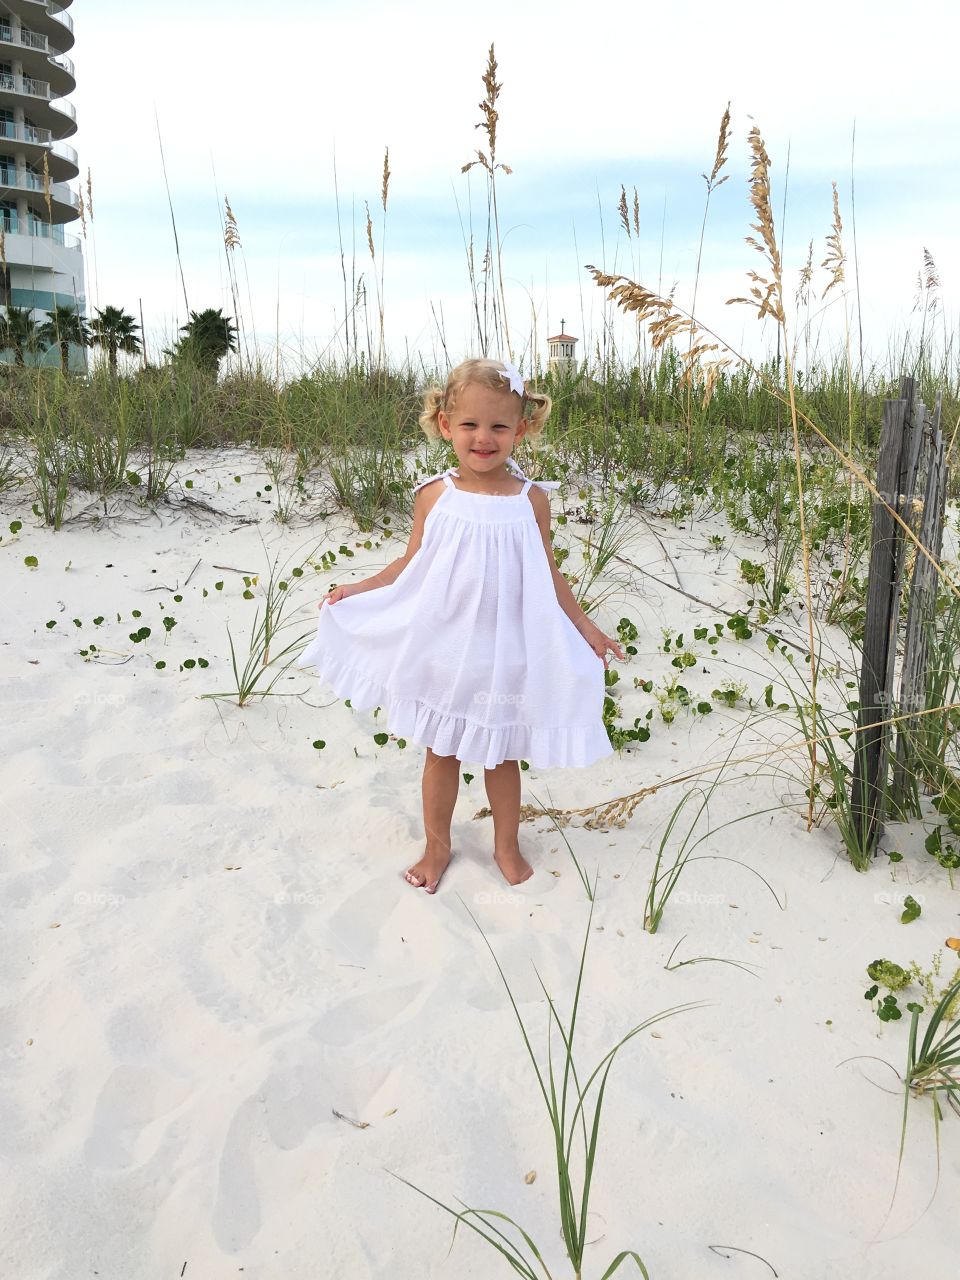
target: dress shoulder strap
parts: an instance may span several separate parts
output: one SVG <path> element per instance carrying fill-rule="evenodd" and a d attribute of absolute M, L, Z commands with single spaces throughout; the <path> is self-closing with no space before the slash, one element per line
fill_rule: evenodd
<path fill-rule="evenodd" d="M 561 487 L 561 481 L 530 480 L 511 456 L 507 461 L 508 469 L 518 478 L 527 481 L 528 485 L 534 484 L 543 489 L 548 490 L 557 489 Z M 527 489 L 521 492 L 527 492 Z"/>
<path fill-rule="evenodd" d="M 414 487 L 413 492 L 415 493 L 421 488 L 435 480 L 447 477 L 456 472 L 456 468 L 448 468 L 446 471 L 439 472 L 432 476 L 426 478 L 421 481 Z M 449 484 L 450 481 L 445 482 Z"/>

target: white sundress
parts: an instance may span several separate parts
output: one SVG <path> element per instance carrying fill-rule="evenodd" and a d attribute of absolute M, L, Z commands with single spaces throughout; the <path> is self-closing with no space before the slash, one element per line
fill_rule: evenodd
<path fill-rule="evenodd" d="M 510 471 L 526 483 L 517 495 L 479 494 L 458 489 L 451 481 L 456 466 L 422 481 L 414 490 L 442 477 L 445 489 L 426 517 L 421 545 L 394 582 L 320 607 L 316 634 L 296 661 L 300 667 L 316 667 L 319 678 L 360 712 L 383 707 L 388 731 L 431 748 L 435 753 L 492 769 L 505 760 L 525 760 L 537 767 L 584 767 L 613 752 L 602 718 L 605 689 L 603 659 L 589 646 L 560 605 L 534 510 L 527 495 L 532 483 L 551 490 L 560 482 L 530 481 L 510 458 Z"/>

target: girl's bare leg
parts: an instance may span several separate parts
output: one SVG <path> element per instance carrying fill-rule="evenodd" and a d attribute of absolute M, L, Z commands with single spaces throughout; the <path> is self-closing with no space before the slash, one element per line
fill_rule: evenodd
<path fill-rule="evenodd" d="M 412 886 L 425 888 L 428 893 L 434 893 L 451 857 L 451 820 L 458 792 L 460 761 L 454 756 L 439 756 L 427 747 L 422 783 L 422 793 L 426 844 L 424 856 L 405 872 L 405 878 Z"/>
<path fill-rule="evenodd" d="M 484 776 L 486 790 L 493 816 L 495 842 L 494 859 L 509 884 L 516 885 L 528 879 L 533 873 L 533 869 L 520 853 L 518 840 L 521 793 L 519 763 L 515 760 L 507 760 L 492 769 L 485 769 Z"/>

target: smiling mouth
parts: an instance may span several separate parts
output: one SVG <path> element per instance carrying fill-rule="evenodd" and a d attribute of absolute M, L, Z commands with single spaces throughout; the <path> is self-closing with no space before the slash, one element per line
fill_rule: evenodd
<path fill-rule="evenodd" d="M 471 451 L 480 456 L 491 456 L 497 451 L 493 450 L 481 450 L 475 449 Z"/>

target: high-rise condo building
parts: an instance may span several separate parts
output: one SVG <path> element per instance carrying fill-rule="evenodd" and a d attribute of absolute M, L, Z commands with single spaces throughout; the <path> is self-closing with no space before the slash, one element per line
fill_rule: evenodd
<path fill-rule="evenodd" d="M 0 225 L 4 261 L 0 261 L 0 305 L 25 308 L 40 323 L 56 305 L 85 309 L 83 257 L 79 238 L 64 231 L 80 214 L 80 199 L 68 184 L 79 175 L 77 151 L 64 140 L 77 132 L 76 109 L 64 97 L 75 89 L 74 65 L 68 54 L 74 43 L 73 20 L 66 11 L 73 0 L 2 0 L 0 7 Z"/>

